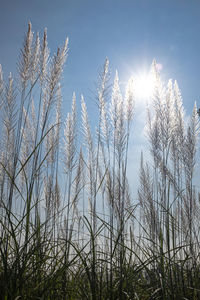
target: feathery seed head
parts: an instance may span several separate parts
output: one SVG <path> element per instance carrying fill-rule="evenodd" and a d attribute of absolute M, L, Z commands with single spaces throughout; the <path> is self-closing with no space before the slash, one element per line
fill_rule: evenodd
<path fill-rule="evenodd" d="M 69 113 L 68 112 L 65 124 L 64 135 L 64 160 L 65 170 L 67 174 L 72 168 L 75 149 L 74 148 L 74 138 L 73 134 L 72 121 L 71 114 Z"/>
<path fill-rule="evenodd" d="M 121 110 L 122 102 L 122 97 L 119 85 L 119 80 L 118 73 L 116 70 L 116 73 L 114 81 L 113 89 L 112 93 L 111 104 L 110 108 L 111 120 L 113 121 L 113 125 L 115 128 L 117 120 L 119 116 L 119 113 L 121 113 L 120 108 Z"/>
<path fill-rule="evenodd" d="M 107 80 L 109 69 L 109 61 L 107 57 L 104 64 L 104 67 L 102 77 L 102 84 L 101 88 L 103 92 L 105 89 L 105 87 Z"/>
<path fill-rule="evenodd" d="M 55 160 L 56 147 L 55 142 L 56 140 L 55 131 L 54 127 L 52 128 L 51 129 L 47 135 L 46 142 L 46 153 L 48 153 L 47 160 L 48 163 L 50 164 L 54 162 Z"/>
<path fill-rule="evenodd" d="M 56 129 L 56 134 L 55 134 L 57 139 L 59 139 L 59 134 L 61 119 L 61 105 L 62 101 L 61 86 L 59 82 L 58 84 L 57 96 L 56 101 L 56 126 L 55 131 Z"/>
<path fill-rule="evenodd" d="M 76 102 L 75 93 L 73 94 L 72 103 L 72 112 L 70 113 L 68 113 L 65 124 L 64 133 L 64 161 L 65 169 L 66 173 L 72 170 L 75 165 L 76 145 Z"/>
<path fill-rule="evenodd" d="M 39 70 L 40 53 L 40 41 L 39 34 L 37 34 L 35 43 L 32 56 L 31 71 L 31 83 L 33 84 L 36 79 L 37 76 L 36 76 Z"/>
<path fill-rule="evenodd" d="M 93 186 L 92 182 L 95 182 L 91 178 L 93 175 L 92 169 L 94 168 L 94 162 L 95 164 L 94 157 L 94 153 L 93 140 L 89 123 L 87 110 L 85 102 L 83 96 L 81 96 L 82 117 L 82 123 L 83 135 L 84 139 L 83 141 L 87 149 L 88 153 L 88 167 L 90 174 L 90 183 L 91 181 L 90 188 L 91 194 L 93 194 L 92 189 L 93 191 Z"/>
<path fill-rule="evenodd" d="M 21 51 L 21 57 L 19 65 L 19 72 L 22 83 L 22 84 L 26 86 L 28 82 L 27 82 L 30 77 L 32 54 L 32 48 L 33 34 L 31 28 L 32 27 L 30 21 L 28 25 L 28 31 L 25 40 L 23 49 Z"/>
<path fill-rule="evenodd" d="M 133 117 L 134 101 L 134 81 L 133 77 L 131 77 L 128 82 L 126 89 L 125 96 L 125 117 L 128 122 L 130 122 L 131 121 Z"/>
<path fill-rule="evenodd" d="M 72 109 L 71 107 L 72 114 L 72 118 L 74 126 L 76 125 L 77 114 L 76 109 L 76 96 L 74 91 L 72 99 Z"/>
<path fill-rule="evenodd" d="M 49 84 L 50 94 L 53 94 L 56 90 L 57 85 L 59 81 L 63 70 L 63 66 L 65 62 L 67 56 L 68 46 L 68 40 L 67 38 L 64 45 L 61 49 L 61 51 L 58 47 L 57 54 L 55 54 L 51 64 L 50 69 Z"/>
<path fill-rule="evenodd" d="M 45 28 L 43 36 L 43 42 L 41 50 L 40 61 L 40 81 L 42 84 L 45 78 L 46 78 L 48 62 L 49 56 L 49 52 L 47 40 L 47 29 Z"/>

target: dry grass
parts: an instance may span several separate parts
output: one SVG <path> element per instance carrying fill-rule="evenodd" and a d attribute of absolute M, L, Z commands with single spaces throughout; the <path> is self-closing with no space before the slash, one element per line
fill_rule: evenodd
<path fill-rule="evenodd" d="M 7 84 L 0 69 L 1 129 L 0 164 L 0 299 L 126 299 L 200 299 L 199 256 L 199 195 L 194 183 L 194 170 L 197 163 L 197 149 L 199 130 L 198 113 L 195 105 L 189 124 L 185 122 L 181 94 L 177 84 L 170 81 L 166 87 L 162 84 L 154 62 L 152 67 L 156 80 L 156 85 L 153 102 L 153 112 L 148 111 L 147 128 L 151 154 L 151 160 L 147 163 L 141 156 L 140 179 L 137 202 L 133 202 L 130 194 L 127 176 L 128 150 L 134 106 L 134 78 L 128 82 L 125 97 L 121 94 L 117 72 L 110 94 L 109 71 L 109 63 L 107 59 L 100 75 L 96 98 L 98 106 L 97 132 L 91 130 L 85 101 L 82 96 L 82 123 L 80 127 L 76 109 L 76 95 L 73 95 L 71 112 L 67 116 L 65 123 L 61 122 L 61 101 L 60 80 L 67 55 L 68 41 L 50 59 L 46 30 L 41 43 L 38 34 L 34 40 L 30 23 L 18 65 L 18 78 L 17 86 L 10 75 Z"/>

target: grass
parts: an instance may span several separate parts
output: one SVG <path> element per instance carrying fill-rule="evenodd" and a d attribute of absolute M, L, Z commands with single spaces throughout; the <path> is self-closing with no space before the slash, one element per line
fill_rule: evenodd
<path fill-rule="evenodd" d="M 131 78 L 127 85 L 125 96 L 121 94 L 117 72 L 111 89 L 110 84 L 109 62 L 107 58 L 99 79 L 96 96 L 98 114 L 97 129 L 95 133 L 90 127 L 86 104 L 83 96 L 81 102 L 82 114 L 80 119 L 77 114 L 75 93 L 73 96 L 71 112 L 66 116 L 66 121 L 62 123 L 61 106 L 62 101 L 60 83 L 63 66 L 67 57 L 68 41 L 50 59 L 46 30 L 41 41 L 38 34 L 34 40 L 31 24 L 29 24 L 18 66 L 18 80 L 16 85 L 11 74 L 7 83 L 3 78 L 3 73 L 0 68 L 1 126 L 0 189 L 0 300 L 16 299 L 114 299 L 200 299 L 199 256 L 199 194 L 194 182 L 199 130 L 199 123 L 196 105 L 189 122 L 185 122 L 181 93 L 176 82 L 169 81 L 168 85 L 164 86 L 156 69 L 156 62 L 151 66 L 156 80 L 152 111 L 147 112 L 147 132 L 150 148 L 151 158 L 147 163 L 141 154 L 140 183 L 138 190 L 138 201 L 133 202 L 129 188 L 127 174 L 129 141 L 134 109 L 134 79 Z"/>

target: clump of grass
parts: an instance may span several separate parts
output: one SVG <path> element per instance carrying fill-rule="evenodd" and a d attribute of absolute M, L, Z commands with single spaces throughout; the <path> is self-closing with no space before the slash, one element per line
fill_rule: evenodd
<path fill-rule="evenodd" d="M 18 63 L 18 79 L 16 83 L 10 74 L 7 83 L 3 78 L 3 73 L 0 66 L 1 131 L 0 180 L 0 289 L 1 299 L 181 299 L 199 299 L 199 195 L 194 183 L 194 176 L 199 129 L 197 110 L 195 105 L 189 124 L 185 122 L 181 94 L 177 83 L 170 80 L 166 88 L 162 83 L 154 62 L 152 68 L 156 84 L 153 102 L 153 111 L 148 111 L 147 130 L 150 146 L 151 160 L 147 162 L 141 156 L 140 183 L 137 202 L 132 200 L 127 176 L 129 142 L 134 109 L 134 77 L 129 80 L 124 97 L 121 93 L 117 71 L 112 88 L 110 83 L 109 60 L 106 60 L 98 81 L 96 97 L 98 118 L 96 132 L 90 128 L 90 122 L 85 101 L 83 95 L 81 101 L 82 116 L 81 125 L 77 114 L 75 93 L 72 99 L 72 107 L 63 123 L 61 112 L 62 98 L 60 84 L 63 66 L 67 57 L 68 41 L 51 57 L 47 42 L 47 31 L 45 30 L 41 42 L 38 34 L 34 37 L 30 23 Z"/>

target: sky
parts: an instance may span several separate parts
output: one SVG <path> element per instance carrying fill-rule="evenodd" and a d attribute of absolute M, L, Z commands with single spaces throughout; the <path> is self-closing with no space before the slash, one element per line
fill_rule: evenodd
<path fill-rule="evenodd" d="M 64 112 L 69 109 L 73 91 L 76 92 L 78 101 L 80 101 L 80 94 L 84 95 L 88 107 L 89 115 L 93 110 L 95 105 L 92 97 L 99 70 L 107 57 L 109 58 L 112 75 L 118 70 L 121 85 L 127 81 L 131 75 L 149 68 L 154 58 L 162 67 L 161 74 L 165 80 L 170 78 L 177 80 L 182 93 L 183 102 L 188 114 L 192 111 L 194 100 L 200 107 L 200 0 L 94 0 L 59 0 L 55 1 L 47 0 L 5 0 L 0 0 L 0 62 L 6 77 L 10 71 L 15 75 L 16 64 L 27 27 L 28 21 L 31 21 L 34 33 L 39 32 L 41 36 L 45 26 L 47 29 L 48 43 L 52 54 L 56 52 L 57 46 L 62 44 L 67 36 L 69 40 L 69 51 L 62 82 Z M 142 107 L 135 119 L 135 128 L 143 129 L 140 120 L 144 116 Z M 140 138 L 142 135 L 142 131 L 135 130 L 135 147 L 139 149 Z"/>
<path fill-rule="evenodd" d="M 154 58 L 163 66 L 162 73 L 166 79 L 172 78 L 177 80 L 181 89 L 186 110 L 191 110 L 194 100 L 200 103 L 199 94 L 200 72 L 200 36 L 199 32 L 200 26 L 200 0 L 190 0 L 114 0 L 59 0 L 55 1 L 47 0 L 16 0 L 0 0 L 0 62 L 6 75 L 11 71 L 15 72 L 17 61 L 27 27 L 28 21 L 31 21 L 34 33 L 38 32 L 42 35 L 43 29 L 47 26 L 49 48 L 53 54 L 58 45 L 62 44 L 66 37 L 69 36 L 69 56 L 65 67 L 63 84 L 67 99 L 74 90 L 87 96 L 94 87 L 94 83 L 97 78 L 99 68 L 103 65 L 105 58 L 109 57 L 112 73 L 118 68 L 119 76 L 122 82 L 126 81 L 133 72 L 137 72 L 140 68 L 149 67 Z"/>

